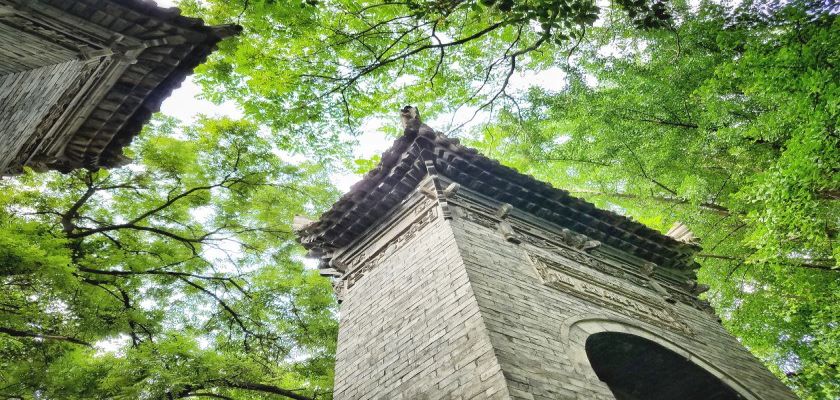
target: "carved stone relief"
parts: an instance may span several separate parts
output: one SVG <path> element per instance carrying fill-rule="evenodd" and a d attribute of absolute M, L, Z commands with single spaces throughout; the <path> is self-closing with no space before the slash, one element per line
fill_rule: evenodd
<path fill-rule="evenodd" d="M 457 215 L 461 218 L 465 220 L 488 228 L 495 229 L 496 225 L 498 221 L 497 219 L 488 215 L 461 207 L 459 207 L 458 210 Z"/>
<path fill-rule="evenodd" d="M 546 258 L 532 255 L 530 258 L 542 282 L 546 285 L 612 310 L 624 315 L 628 315 L 642 321 L 666 328 L 681 334 L 692 336 L 694 333 L 688 325 L 680 321 L 678 317 L 666 302 L 659 298 L 646 296 L 634 291 L 628 290 L 620 283 L 605 279 L 593 279 L 594 277 L 581 271 Z"/>

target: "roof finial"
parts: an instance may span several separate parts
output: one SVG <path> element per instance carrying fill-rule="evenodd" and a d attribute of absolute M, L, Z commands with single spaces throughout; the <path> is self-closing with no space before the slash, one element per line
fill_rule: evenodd
<path fill-rule="evenodd" d="M 401 121 L 404 129 L 407 129 L 411 126 L 418 126 L 422 123 L 420 119 L 419 111 L 416 107 L 410 106 L 406 106 L 401 109 Z"/>
<path fill-rule="evenodd" d="M 436 134 L 435 130 L 422 122 L 420 116 L 419 110 L 413 106 L 406 106 L 401 109 L 400 114 L 402 125 L 404 129 L 404 135 L 412 138 L 418 135 L 434 138 Z"/>

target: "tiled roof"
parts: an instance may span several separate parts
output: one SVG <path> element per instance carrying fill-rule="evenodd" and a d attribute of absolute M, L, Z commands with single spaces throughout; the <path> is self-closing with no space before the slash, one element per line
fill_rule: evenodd
<path fill-rule="evenodd" d="M 123 163 L 122 148 L 130 143 L 154 112 L 159 111 L 161 104 L 208 55 L 215 49 L 218 42 L 241 31 L 240 26 L 208 26 L 200 19 L 182 16 L 178 8 L 161 8 L 149 0 L 42 0 L 48 5 L 113 31 L 152 44 L 137 56 L 137 60 L 126 69 L 113 84 L 72 137 L 65 148 L 63 159 L 51 167 L 61 170 L 83 167 L 90 168 L 115 166 Z"/>
<path fill-rule="evenodd" d="M 698 249 L 694 245 L 683 243 L 623 216 L 601 209 L 558 188 L 512 169 L 484 156 L 474 149 L 461 145 L 457 139 L 451 139 L 418 122 L 408 124 L 403 135 L 382 156 L 380 164 L 370 172 L 316 221 L 302 228 L 298 233 L 302 244 L 315 256 L 320 256 L 351 243 L 409 195 L 426 175 L 425 160 L 432 160 L 438 173 L 474 191 L 571 230 L 664 267 L 685 268 L 693 266 L 691 256 Z"/>

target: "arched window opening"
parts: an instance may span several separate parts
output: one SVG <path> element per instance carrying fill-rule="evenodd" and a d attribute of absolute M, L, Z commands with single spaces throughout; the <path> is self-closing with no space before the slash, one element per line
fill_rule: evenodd
<path fill-rule="evenodd" d="M 676 353 L 650 340 L 634 335 L 615 332 L 600 332 L 587 337 L 585 347 L 591 366 L 600 380 L 606 383 L 618 400 L 738 400 L 743 398 L 719 379 L 707 371 Z"/>

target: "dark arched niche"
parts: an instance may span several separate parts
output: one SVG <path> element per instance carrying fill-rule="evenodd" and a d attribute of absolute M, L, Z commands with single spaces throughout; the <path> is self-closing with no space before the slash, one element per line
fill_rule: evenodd
<path fill-rule="evenodd" d="M 591 365 L 600 380 L 606 383 L 618 400 L 734 400 L 743 398 L 719 379 L 700 367 L 681 356 L 652 341 L 632 334 L 613 332 L 601 332 L 588 336 L 585 347 Z"/>

